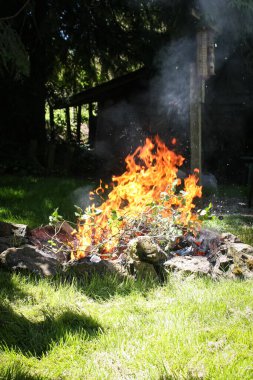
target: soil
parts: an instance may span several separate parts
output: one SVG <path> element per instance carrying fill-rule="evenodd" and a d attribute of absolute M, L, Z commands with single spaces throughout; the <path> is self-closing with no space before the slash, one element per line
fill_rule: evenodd
<path fill-rule="evenodd" d="M 214 194 L 214 195 L 206 197 L 203 200 L 203 207 L 207 206 L 210 202 L 214 205 L 213 206 L 212 210 L 214 215 L 221 216 L 237 214 L 243 216 L 252 216 L 253 218 L 253 207 L 249 208 L 247 202 L 247 198 L 246 196 L 242 194 L 243 195 L 233 197 L 229 197 L 225 195 L 220 195 Z"/>

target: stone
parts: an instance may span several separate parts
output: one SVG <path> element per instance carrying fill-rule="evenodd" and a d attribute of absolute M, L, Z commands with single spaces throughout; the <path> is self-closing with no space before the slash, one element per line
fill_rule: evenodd
<path fill-rule="evenodd" d="M 29 231 L 27 225 L 21 224 L 17 224 L 2 222 L 0 222 L 0 253 L 11 247 L 18 247 L 28 242 L 27 236 Z"/>
<path fill-rule="evenodd" d="M 60 223 L 55 226 L 46 225 L 46 226 L 36 228 L 31 231 L 29 235 L 29 243 L 35 246 L 40 250 L 47 254 L 52 254 L 56 259 L 62 263 L 69 261 L 71 253 L 71 247 L 69 243 L 74 240 L 73 233 L 73 228 L 65 221 Z"/>
<path fill-rule="evenodd" d="M 21 224 L 8 223 L 4 222 L 0 222 L 0 237 L 9 237 L 14 235 L 18 237 L 25 237 L 28 235 L 29 231 L 29 229 L 27 225 Z"/>
<path fill-rule="evenodd" d="M 44 276 L 53 276 L 61 271 L 61 266 L 59 262 L 54 258 L 50 256 L 30 245 L 26 245 L 19 248 L 9 248 L 5 251 L 0 254 L 0 265 L 6 269 L 11 270 L 17 270 L 26 271 Z"/>
<path fill-rule="evenodd" d="M 207 257 L 197 256 L 186 256 L 182 257 L 178 256 L 176 256 L 164 262 L 164 267 L 166 271 L 170 272 L 171 271 L 178 271 L 190 274 L 192 273 L 202 275 L 207 275 L 211 273 L 212 267 L 212 266 Z"/>
<path fill-rule="evenodd" d="M 239 243 L 241 242 L 239 238 L 231 233 L 222 233 L 220 236 L 221 240 L 226 243 Z"/>
<path fill-rule="evenodd" d="M 131 258 L 129 259 L 133 261 L 138 261 L 145 262 L 151 264 L 156 264 L 166 260 L 167 256 L 165 252 L 155 243 L 151 237 L 147 236 L 141 236 L 131 240 L 128 245 L 127 251 L 127 255 Z"/>
<path fill-rule="evenodd" d="M 12 241 L 12 237 L 11 239 L 8 237 L 0 237 L 0 253 L 13 246 Z"/>
<path fill-rule="evenodd" d="M 4 222 L 0 222 L 0 236 L 3 237 L 7 237 L 12 235 L 13 233 L 13 231 L 12 224 Z"/>
<path fill-rule="evenodd" d="M 215 268 L 214 266 L 213 271 L 216 273 L 220 273 L 217 271 L 220 271 L 222 273 L 227 272 L 230 268 L 233 263 L 233 259 L 228 257 L 225 255 L 221 255 L 216 258 Z"/>
<path fill-rule="evenodd" d="M 134 275 L 135 277 L 142 278 L 148 278 L 157 279 L 158 275 L 155 269 L 153 264 L 151 264 L 137 260 L 130 264 L 130 274 Z"/>
<path fill-rule="evenodd" d="M 246 260 L 246 264 L 249 270 L 253 271 L 253 257 L 248 258 Z"/>
<path fill-rule="evenodd" d="M 168 257 L 164 251 L 154 241 L 151 237 L 147 236 L 141 236 L 131 240 L 128 244 L 126 252 L 127 262 L 127 266 L 130 273 L 136 277 L 145 278 L 149 278 L 158 279 L 162 282 L 164 281 L 165 277 L 163 265 L 164 262 Z"/>
<path fill-rule="evenodd" d="M 241 259 L 248 259 L 248 258 L 253 256 L 253 247 L 247 244 L 241 243 L 229 243 L 227 247 L 227 252 L 228 256 L 233 258 L 235 262 L 236 262 Z"/>
<path fill-rule="evenodd" d="M 108 273 L 112 274 L 116 274 L 122 277 L 127 277 L 127 272 L 125 268 L 120 261 L 116 260 L 102 260 L 98 262 L 90 261 L 90 257 L 86 257 L 78 260 L 72 260 L 67 263 L 63 265 L 64 272 L 69 272 L 77 275 L 81 275 L 86 274 L 91 275 L 96 273 L 99 275 L 104 275 Z"/>
<path fill-rule="evenodd" d="M 68 222 L 64 221 L 63 222 L 59 222 L 56 224 L 56 228 L 58 228 L 60 232 L 62 232 L 66 234 L 69 239 L 74 237 L 72 237 L 75 231 L 74 229 Z"/>
<path fill-rule="evenodd" d="M 0 253 L 4 251 L 9 248 L 14 247 L 18 247 L 23 245 L 27 243 L 28 241 L 27 239 L 19 237 L 11 236 L 9 237 L 4 237 L 0 238 Z"/>
<path fill-rule="evenodd" d="M 73 229 L 66 221 L 59 223 L 58 222 L 56 226 L 52 226 L 48 225 L 36 228 L 31 231 L 29 235 L 29 240 L 30 240 L 32 244 L 36 245 L 41 246 L 46 243 L 50 240 L 53 239 L 61 243 L 68 243 L 68 242 L 73 240 L 74 238 L 72 234 L 74 230 Z"/>
<path fill-rule="evenodd" d="M 23 224 L 12 224 L 13 228 L 13 234 L 17 237 L 21 237 L 26 238 L 28 236 L 29 232 L 30 231 L 28 226 Z"/>

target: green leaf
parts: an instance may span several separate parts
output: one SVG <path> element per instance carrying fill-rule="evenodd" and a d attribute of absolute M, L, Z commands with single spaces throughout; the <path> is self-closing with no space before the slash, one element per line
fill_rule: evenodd
<path fill-rule="evenodd" d="M 58 213 L 58 209 L 60 208 L 56 208 L 49 217 L 49 225 L 54 225 L 58 223 L 59 222 L 63 221 L 63 217 Z"/>
<path fill-rule="evenodd" d="M 117 220 L 118 218 L 118 216 L 116 210 L 112 210 L 111 213 L 111 219 L 113 220 Z"/>

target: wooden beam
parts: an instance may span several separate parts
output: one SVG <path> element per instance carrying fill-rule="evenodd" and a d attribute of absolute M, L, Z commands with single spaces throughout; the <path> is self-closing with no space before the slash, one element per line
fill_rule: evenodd
<path fill-rule="evenodd" d="M 190 67 L 190 132 L 191 154 L 191 170 L 193 171 L 197 168 L 200 172 L 201 177 L 202 165 L 202 108 L 201 104 L 202 92 L 202 84 L 198 76 L 196 63 L 192 63 Z"/>
<path fill-rule="evenodd" d="M 77 131 L 76 133 L 77 143 L 80 144 L 81 136 L 81 117 L 82 107 L 80 104 L 77 108 Z"/>
<path fill-rule="evenodd" d="M 97 119 L 93 114 L 93 105 L 91 102 L 89 105 L 89 134 L 88 141 L 91 148 L 94 148 L 95 144 L 96 131 L 97 123 Z"/>

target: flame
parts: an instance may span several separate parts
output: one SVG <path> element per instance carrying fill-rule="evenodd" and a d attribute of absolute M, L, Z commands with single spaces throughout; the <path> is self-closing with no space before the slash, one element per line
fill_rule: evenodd
<path fill-rule="evenodd" d="M 97 209 L 94 204 L 88 209 L 86 209 L 85 217 L 78 221 L 77 242 L 77 247 L 73 248 L 73 257 L 78 259 L 86 256 L 91 253 L 93 247 L 100 246 L 100 252 L 103 258 L 107 258 L 119 254 L 118 247 L 122 237 L 122 232 L 126 226 L 129 219 L 138 221 L 144 212 L 148 214 L 153 203 L 161 203 L 161 194 L 165 194 L 163 201 L 162 216 L 166 217 L 170 217 L 176 208 L 180 217 L 179 223 L 183 226 L 187 226 L 192 222 L 196 221 L 197 217 L 192 211 L 195 206 L 192 201 L 196 197 L 201 197 L 201 186 L 197 186 L 198 178 L 198 171 L 196 168 L 195 173 L 184 179 L 184 186 L 180 197 L 176 192 L 181 181 L 177 176 L 178 168 L 184 163 L 184 158 L 180 155 L 168 149 L 158 136 L 152 138 L 147 138 L 144 145 L 137 148 L 133 154 L 126 157 L 126 170 L 121 176 L 113 176 L 112 180 L 113 182 L 112 189 L 109 193 L 106 201 Z M 106 190 L 108 189 L 108 185 L 103 185 L 101 180 L 100 185 L 95 191 L 102 199 Z M 91 198 L 95 195 L 92 191 Z M 174 138 L 171 142 L 175 143 Z"/>

